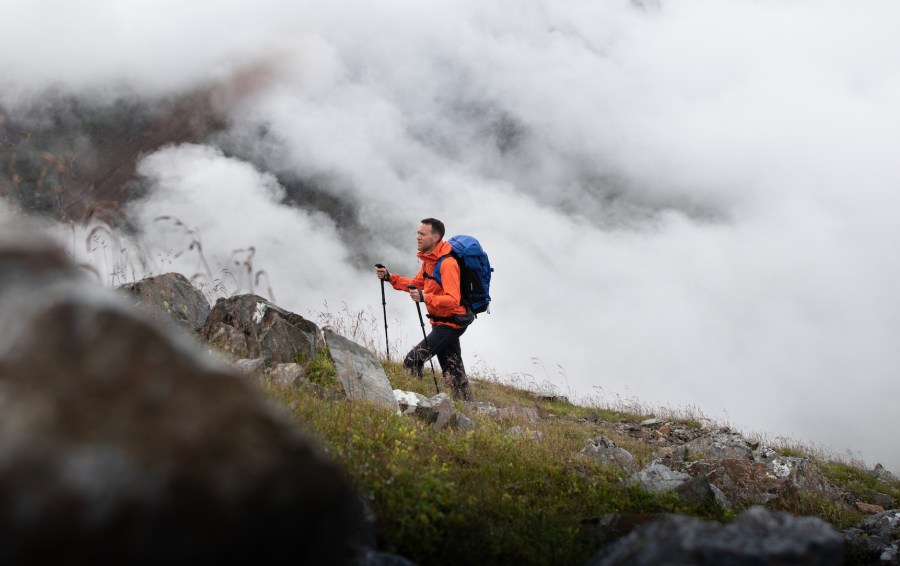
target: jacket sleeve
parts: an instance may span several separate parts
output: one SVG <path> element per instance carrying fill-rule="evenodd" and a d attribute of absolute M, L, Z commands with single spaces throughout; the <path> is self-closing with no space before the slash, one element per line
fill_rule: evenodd
<path fill-rule="evenodd" d="M 415 285 L 419 290 L 424 289 L 424 278 L 423 274 L 424 268 L 424 264 L 423 264 L 414 278 L 410 279 L 393 273 L 390 278 L 390 283 L 395 290 L 408 291 L 408 285 Z"/>
<path fill-rule="evenodd" d="M 433 307 L 444 309 L 454 309 L 461 306 L 460 279 L 460 268 L 455 258 L 447 257 L 441 264 L 441 269 L 440 271 L 443 294 L 427 294 L 425 300 L 426 305 Z"/>

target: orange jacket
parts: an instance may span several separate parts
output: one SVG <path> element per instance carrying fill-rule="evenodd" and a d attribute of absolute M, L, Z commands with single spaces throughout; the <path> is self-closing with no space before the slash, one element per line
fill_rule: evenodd
<path fill-rule="evenodd" d="M 460 284 L 460 271 L 459 266 L 455 259 L 451 257 L 444 260 L 441 264 L 441 278 L 444 285 L 439 285 L 433 278 L 433 271 L 438 258 L 449 254 L 452 249 L 451 245 L 445 241 L 440 241 L 430 253 L 424 255 L 421 251 L 417 254 L 423 264 L 416 276 L 412 280 L 393 273 L 390 278 L 390 282 L 393 287 L 398 290 L 408 291 L 407 287 L 412 284 L 425 293 L 425 304 L 428 313 L 435 316 L 446 317 L 467 313 L 465 306 L 461 305 Z M 452 323 L 431 321 L 431 325 L 446 325 L 457 328 L 462 327 Z"/>

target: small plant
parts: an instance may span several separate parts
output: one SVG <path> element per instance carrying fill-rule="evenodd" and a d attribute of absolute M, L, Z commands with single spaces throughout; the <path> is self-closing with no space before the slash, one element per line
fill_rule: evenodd
<path fill-rule="evenodd" d="M 336 369 L 326 346 L 317 351 L 315 355 L 309 362 L 307 366 L 307 375 L 310 381 L 319 385 L 326 387 L 333 388 L 337 386 L 336 377 Z"/>

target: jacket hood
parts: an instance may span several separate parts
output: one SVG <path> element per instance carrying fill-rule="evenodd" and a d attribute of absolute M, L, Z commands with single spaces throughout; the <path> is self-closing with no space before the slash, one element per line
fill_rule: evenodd
<path fill-rule="evenodd" d="M 452 250 L 452 246 L 446 241 L 442 239 L 435 247 L 432 251 L 426 254 L 419 251 L 417 255 L 421 260 L 435 262 L 441 257 L 449 254 Z"/>

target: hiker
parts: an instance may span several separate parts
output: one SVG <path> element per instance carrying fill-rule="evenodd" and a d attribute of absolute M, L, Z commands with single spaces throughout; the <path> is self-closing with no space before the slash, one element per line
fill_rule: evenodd
<path fill-rule="evenodd" d="M 417 231 L 418 258 L 424 262 L 417 275 L 411 279 L 390 273 L 386 267 L 376 267 L 376 276 L 383 281 L 387 281 L 396 289 L 408 293 L 413 301 L 425 304 L 432 327 L 431 332 L 406 355 L 403 363 L 407 371 L 421 379 L 424 365 L 433 355 L 437 357 L 444 375 L 449 377 L 453 397 L 470 401 L 471 395 L 463 363 L 459 339 L 474 315 L 461 303 L 460 280 L 460 268 L 455 258 L 447 257 L 441 263 L 440 277 L 443 285 L 435 281 L 433 271 L 437 261 L 451 252 L 451 245 L 443 239 L 446 230 L 442 221 L 432 218 L 422 219 Z"/>

